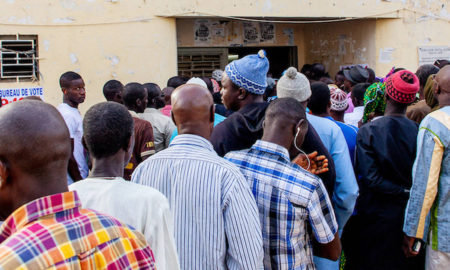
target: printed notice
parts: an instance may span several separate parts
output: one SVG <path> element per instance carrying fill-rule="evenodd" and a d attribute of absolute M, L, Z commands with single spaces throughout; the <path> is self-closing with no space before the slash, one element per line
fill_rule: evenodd
<path fill-rule="evenodd" d="M 426 46 L 422 47 L 418 47 L 419 63 L 419 65 L 429 64 L 433 64 L 436 60 L 450 60 L 450 47 L 448 46 Z"/>
<path fill-rule="evenodd" d="M 381 48 L 380 51 L 379 58 L 379 62 L 382 63 L 391 63 L 393 60 L 393 54 L 395 50 L 394 48 Z"/>
<path fill-rule="evenodd" d="M 202 45 L 209 44 L 211 39 L 211 30 L 210 21 L 206 19 L 199 19 L 195 21 L 194 28 L 194 39 L 195 45 Z"/>
<path fill-rule="evenodd" d="M 43 99 L 44 93 L 43 88 L 41 87 L 30 87 L 28 88 L 12 88 L 0 89 L 0 92 L 2 105 L 6 105 L 13 102 L 21 100 L 25 97 L 30 96 L 37 96 Z"/>

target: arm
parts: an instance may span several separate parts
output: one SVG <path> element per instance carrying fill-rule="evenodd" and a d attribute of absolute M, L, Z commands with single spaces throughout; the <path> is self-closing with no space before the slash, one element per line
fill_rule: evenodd
<path fill-rule="evenodd" d="M 226 175 L 225 177 L 230 178 L 234 186 L 225 194 L 224 211 L 223 215 L 224 217 L 225 231 L 228 244 L 227 265 L 229 269 L 259 269 L 262 264 L 264 255 L 263 248 L 262 235 L 258 209 L 255 200 L 247 183 L 242 175 L 234 176 L 238 173 L 234 175 Z"/>
<path fill-rule="evenodd" d="M 82 180 L 81 174 L 80 174 L 77 161 L 76 162 L 75 158 L 73 154 L 74 148 L 74 140 L 75 139 L 71 138 L 71 150 L 72 148 L 71 154 L 68 165 L 68 172 L 70 176 L 74 181 L 75 182 L 81 180 Z"/>
<path fill-rule="evenodd" d="M 328 259 L 333 261 L 337 261 L 339 258 L 341 254 L 341 245 L 339 235 L 337 231 L 334 236 L 334 239 L 330 242 L 325 244 L 321 244 L 316 241 L 314 241 L 314 255 L 319 257 Z"/>
<path fill-rule="evenodd" d="M 309 215 L 309 220 L 315 238 L 314 247 L 315 255 L 335 261 L 340 257 L 341 247 L 338 232 L 338 226 L 330 200 L 322 183 L 320 181 L 312 194 L 309 202 L 307 208 Z"/>
<path fill-rule="evenodd" d="M 372 136 L 367 133 L 368 129 L 361 128 L 357 136 L 356 159 L 355 165 L 358 173 L 361 177 L 361 184 L 365 187 L 373 191 L 384 194 L 388 195 L 401 196 L 406 197 L 409 195 L 406 191 L 405 188 L 392 182 L 387 180 L 381 175 L 381 171 L 378 167 L 376 155 L 372 145 Z"/>
<path fill-rule="evenodd" d="M 134 142 L 138 144 L 140 156 L 140 162 L 142 162 L 152 155 L 155 154 L 155 149 L 154 142 L 153 129 L 150 123 L 151 122 L 146 121 L 144 127 L 140 132 L 140 136 L 136 136 L 141 140 Z"/>
<path fill-rule="evenodd" d="M 323 144 L 319 136 L 311 124 L 309 124 L 307 133 L 306 133 L 304 142 L 301 147 L 303 151 L 307 153 L 311 153 L 317 151 L 319 155 L 324 155 L 328 161 L 328 172 L 323 173 L 319 175 L 323 182 L 330 197 L 334 193 L 334 189 L 336 177 L 335 164 L 329 152 Z"/>
<path fill-rule="evenodd" d="M 417 143 L 417 154 L 413 169 L 413 184 L 411 190 L 410 196 L 405 213 L 405 218 L 403 230 L 409 239 L 410 245 L 409 249 L 411 252 L 411 246 L 414 238 L 421 239 L 426 239 L 425 233 L 428 232 L 429 220 L 427 217 L 436 198 L 438 189 L 440 171 L 445 149 L 440 139 L 430 129 L 421 126 L 418 136 Z M 416 255 L 410 252 L 409 255 Z"/>
<path fill-rule="evenodd" d="M 359 189 L 354 172 L 345 138 L 341 130 L 340 129 L 336 129 L 335 139 L 330 150 L 332 156 L 335 162 L 336 174 L 336 180 L 335 189 L 332 198 L 333 205 L 340 232 L 342 230 L 353 212 L 358 195 Z"/>

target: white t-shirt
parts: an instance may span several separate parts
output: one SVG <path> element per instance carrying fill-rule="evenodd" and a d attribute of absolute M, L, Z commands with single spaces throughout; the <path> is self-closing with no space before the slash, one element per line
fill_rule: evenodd
<path fill-rule="evenodd" d="M 358 122 L 362 119 L 364 112 L 364 106 L 357 106 L 359 107 L 355 107 L 352 113 L 345 113 L 344 116 L 344 122 L 347 124 L 354 125 L 352 126 L 358 127 Z"/>
<path fill-rule="evenodd" d="M 58 106 L 59 113 L 61 113 L 69 130 L 70 136 L 74 141 L 74 149 L 73 154 L 75 159 L 77 163 L 80 174 L 83 179 L 87 177 L 89 173 L 89 170 L 85 155 L 84 154 L 84 149 L 82 143 L 83 130 L 82 123 L 82 118 L 80 113 L 77 109 L 70 106 L 67 104 L 63 103 Z"/>
<path fill-rule="evenodd" d="M 180 269 L 174 238 L 174 233 L 173 218 L 167 198 L 161 193 L 153 188 L 126 181 L 122 177 L 117 177 L 112 179 L 96 178 L 86 178 L 85 180 L 79 181 L 69 186 L 70 191 L 75 190 L 80 198 L 83 208 L 89 208 L 112 216 L 130 225 L 143 234 L 154 254 L 157 269 Z"/>

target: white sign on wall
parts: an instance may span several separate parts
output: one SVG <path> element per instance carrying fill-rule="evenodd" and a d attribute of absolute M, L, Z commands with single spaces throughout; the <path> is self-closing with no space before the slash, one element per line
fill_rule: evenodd
<path fill-rule="evenodd" d="M 422 47 L 418 47 L 419 63 L 419 65 L 429 64 L 433 64 L 436 60 L 450 60 L 450 46 L 424 46 Z"/>
<path fill-rule="evenodd" d="M 44 94 L 43 87 L 27 87 L 23 88 L 12 88 L 0 89 L 0 93 L 2 105 L 6 105 L 13 102 L 21 100 L 25 97 L 30 96 L 37 96 L 43 99 Z"/>

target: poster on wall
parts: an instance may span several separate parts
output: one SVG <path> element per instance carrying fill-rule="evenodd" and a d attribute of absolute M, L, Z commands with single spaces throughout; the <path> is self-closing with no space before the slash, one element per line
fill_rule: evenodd
<path fill-rule="evenodd" d="M 450 60 L 450 46 L 424 46 L 422 47 L 418 47 L 419 63 L 419 65 L 429 64 L 433 64 L 436 60 Z"/>
<path fill-rule="evenodd" d="M 10 88 L 0 89 L 1 101 L 3 106 L 13 102 L 21 100 L 25 97 L 30 96 L 37 96 L 43 99 L 44 95 L 43 87 L 29 87 L 27 88 Z"/>
<path fill-rule="evenodd" d="M 210 21 L 206 19 L 199 19 L 195 21 L 194 26 L 194 41 L 195 45 L 206 45 L 210 43 L 211 37 L 211 28 Z"/>
<path fill-rule="evenodd" d="M 275 25 L 276 24 L 263 22 L 259 24 L 260 28 L 260 42 L 263 43 L 275 43 Z"/>
<path fill-rule="evenodd" d="M 259 24 L 255 22 L 243 22 L 244 36 L 244 43 L 248 44 L 251 43 L 259 43 L 260 41 L 259 28 Z"/>

